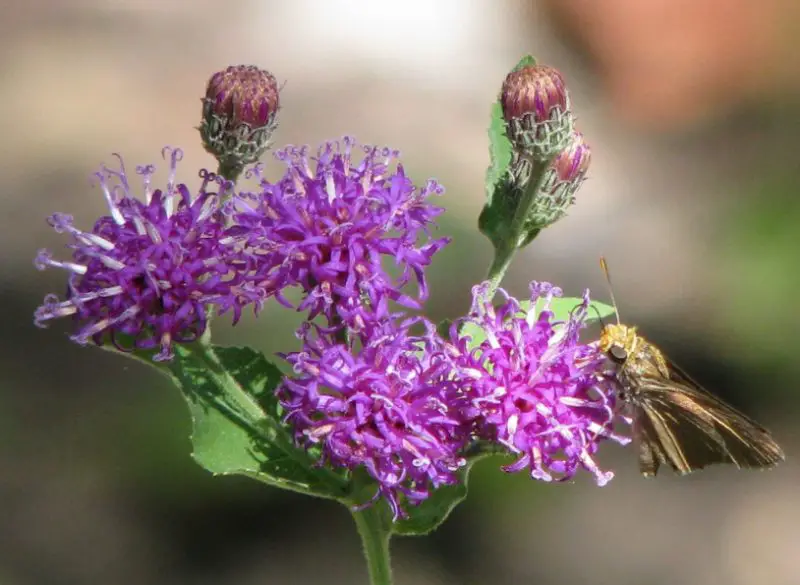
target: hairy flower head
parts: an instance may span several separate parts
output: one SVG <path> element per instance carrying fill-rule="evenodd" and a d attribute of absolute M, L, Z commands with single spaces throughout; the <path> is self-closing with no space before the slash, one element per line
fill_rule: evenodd
<path fill-rule="evenodd" d="M 528 468 L 533 478 L 546 481 L 570 479 L 580 467 L 589 470 L 594 476 L 598 485 L 606 485 L 614 473 L 601 471 L 593 457 L 600 442 L 609 438 L 625 445 L 630 440 L 615 433 L 613 427 L 617 419 L 613 392 L 600 370 L 605 358 L 595 347 L 579 343 L 579 333 L 585 322 L 589 303 L 588 291 L 565 322 L 556 321 L 550 307 L 553 298 L 561 295 L 561 290 L 549 284 L 533 282 L 531 286 L 530 304 L 523 305 L 501 289 L 504 301 L 496 308 L 488 297 L 488 283 L 475 287 L 472 310 L 464 323 L 486 337 L 477 344 L 467 335 L 459 336 L 455 327 L 452 333 L 462 354 L 458 372 L 468 372 L 473 381 L 462 386 L 469 399 L 469 406 L 461 418 L 473 421 L 475 434 L 480 438 L 502 444 L 519 459 L 504 469 L 513 472 Z"/>
<path fill-rule="evenodd" d="M 166 360 L 172 357 L 175 343 L 195 341 L 205 330 L 209 308 L 215 305 L 221 312 L 233 308 L 236 318 L 244 305 L 259 299 L 259 292 L 248 287 L 241 270 L 245 263 L 232 238 L 228 236 L 220 203 L 220 194 L 227 184 L 212 173 L 201 171 L 202 185 L 193 197 L 186 185 L 175 182 L 177 166 L 182 157 L 182 150 L 165 148 L 163 153 L 169 162 L 169 177 L 164 190 L 151 187 L 155 166 L 137 166 L 136 173 L 141 179 L 142 199 L 136 197 L 120 156 L 118 170 L 104 166 L 96 174 L 110 213 L 98 219 L 91 230 L 84 231 L 75 226 L 72 216 L 56 212 L 48 222 L 56 231 L 70 236 L 71 260 L 56 260 L 48 250 L 40 250 L 35 263 L 40 270 L 55 266 L 69 273 L 66 298 L 62 300 L 52 293 L 35 312 L 35 324 L 42 326 L 57 318 L 72 317 L 78 327 L 71 339 L 82 344 L 109 341 L 121 349 L 158 349 L 154 360 Z"/>
<path fill-rule="evenodd" d="M 284 356 L 292 364 L 295 376 L 284 380 L 276 391 L 299 444 L 306 447 L 320 446 L 323 460 L 337 467 L 365 470 L 378 486 L 374 500 L 383 496 L 392 508 L 395 519 L 404 515 L 402 499 L 416 505 L 429 496 L 432 489 L 459 481 L 457 471 L 466 464 L 460 453 L 468 437 L 468 429 L 458 417 L 458 410 L 450 400 L 458 393 L 449 374 L 450 362 L 444 356 L 444 345 L 432 324 L 418 319 L 388 320 L 370 330 L 365 343 L 342 343 L 312 324 L 301 329 L 304 350 Z M 422 324 L 423 335 L 411 335 L 410 328 Z"/>
<path fill-rule="evenodd" d="M 435 217 L 443 211 L 429 202 L 430 196 L 442 193 L 444 189 L 432 179 L 420 187 L 415 185 L 396 161 L 400 153 L 386 148 L 362 147 L 360 157 L 354 139 L 346 138 L 320 146 L 315 158 L 310 157 L 307 148 L 288 147 L 274 155 L 287 166 L 284 176 L 274 183 L 264 179 L 258 166 L 254 172 L 262 180 L 259 193 L 241 193 L 235 201 L 235 217 L 241 231 L 256 255 L 254 283 L 286 306 L 293 306 L 283 293 L 290 287 L 299 287 L 302 297 L 297 310 L 309 311 L 309 320 L 323 314 L 331 325 L 344 324 L 354 331 L 363 330 L 365 322 L 388 317 L 390 301 L 411 309 L 418 309 L 428 293 L 424 272 L 434 254 L 448 242 L 447 238 L 432 239 L 429 231 Z M 406 286 L 414 278 L 419 286 L 417 295 L 408 291 Z M 394 264 L 396 275 L 387 265 Z"/>

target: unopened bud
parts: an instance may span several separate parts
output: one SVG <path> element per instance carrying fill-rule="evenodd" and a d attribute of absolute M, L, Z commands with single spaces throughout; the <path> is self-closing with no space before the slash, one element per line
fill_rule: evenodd
<path fill-rule="evenodd" d="M 574 119 L 570 107 L 570 97 L 562 76 L 557 70 L 551 67 L 539 65 L 533 65 L 510 71 L 503 84 L 500 99 L 509 139 L 519 153 L 530 156 L 537 161 L 548 160 L 565 148 L 569 142 L 574 125 Z"/>
<path fill-rule="evenodd" d="M 275 77 L 267 71 L 254 66 L 231 66 L 213 75 L 209 80 L 203 101 L 202 120 L 199 128 L 204 146 L 219 161 L 221 169 L 239 169 L 257 161 L 269 147 L 271 136 L 277 125 L 277 113 L 280 107 L 279 90 Z"/>
<path fill-rule="evenodd" d="M 568 146 L 559 153 L 552 161 L 550 167 L 555 174 L 558 184 L 567 183 L 576 190 L 585 178 L 587 172 L 591 162 L 591 149 L 581 132 L 574 130 L 572 134 L 572 138 Z"/>
<path fill-rule="evenodd" d="M 536 198 L 529 218 L 529 222 L 541 228 L 548 226 L 564 216 L 568 207 L 575 202 L 575 194 L 585 179 L 591 160 L 591 149 L 580 131 L 574 130 L 571 135 L 571 140 L 565 149 L 559 152 L 551 162 L 545 172 L 541 188 Z"/>

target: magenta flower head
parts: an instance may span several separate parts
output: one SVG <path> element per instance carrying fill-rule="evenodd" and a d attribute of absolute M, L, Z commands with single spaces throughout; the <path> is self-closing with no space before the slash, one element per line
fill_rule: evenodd
<path fill-rule="evenodd" d="M 288 167 L 282 178 L 273 183 L 261 178 L 261 167 L 254 169 L 261 181 L 260 193 L 241 193 L 235 202 L 236 220 L 257 257 L 254 284 L 286 306 L 294 306 L 283 294 L 289 287 L 300 287 L 302 299 L 296 308 L 309 311 L 310 320 L 322 313 L 332 326 L 345 325 L 355 332 L 363 329 L 367 321 L 386 318 L 390 301 L 411 309 L 419 309 L 428 292 L 424 272 L 435 253 L 448 243 L 448 238 L 432 239 L 430 232 L 435 217 L 444 210 L 429 203 L 430 196 L 443 193 L 441 185 L 431 179 L 422 187 L 414 185 L 400 164 L 394 165 L 400 154 L 389 149 L 363 146 L 359 158 L 354 139 L 345 138 L 339 142 L 329 142 L 320 147 L 315 158 L 310 157 L 306 148 L 289 147 L 274 155 Z M 404 290 L 411 280 L 417 280 L 418 292 L 413 294 Z M 396 276 L 386 269 L 387 260 L 397 268 Z"/>
<path fill-rule="evenodd" d="M 413 505 L 424 501 L 436 487 L 459 482 L 457 471 L 466 464 L 460 453 L 468 437 L 468 427 L 461 422 L 450 400 L 459 393 L 449 373 L 451 364 L 444 356 L 444 344 L 431 323 L 419 319 L 399 320 L 389 319 L 369 331 L 366 341 L 355 344 L 338 343 L 318 327 L 307 323 L 301 330 L 304 351 L 284 356 L 292 364 L 295 376 L 284 380 L 276 392 L 286 413 L 286 422 L 292 426 L 298 443 L 304 447 L 321 446 L 322 462 L 350 470 L 363 469 L 378 485 L 377 493 L 367 506 L 383 496 L 390 506 L 396 519 L 405 515 L 402 504 L 403 500 Z M 409 334 L 410 326 L 424 324 L 425 332 L 419 336 Z"/>
<path fill-rule="evenodd" d="M 613 390 L 601 372 L 604 358 L 597 348 L 579 343 L 579 332 L 584 325 L 589 304 L 588 292 L 566 322 L 556 322 L 549 306 L 553 298 L 561 295 L 561 291 L 549 284 L 533 282 L 531 286 L 530 306 L 524 306 L 501 289 L 500 293 L 506 300 L 495 308 L 487 295 L 488 283 L 473 288 L 474 301 L 467 323 L 480 329 L 487 338 L 473 347 L 467 335 L 456 340 L 463 355 L 459 370 L 470 373 L 472 383 L 461 383 L 472 402 L 462 418 L 474 421 L 476 434 L 483 439 L 500 443 L 519 459 L 503 469 L 512 473 L 527 468 L 534 479 L 549 481 L 570 479 L 580 467 L 589 470 L 594 476 L 598 485 L 606 485 L 614 473 L 601 471 L 593 457 L 600 443 L 607 438 L 626 445 L 631 439 L 616 434 L 612 428 L 617 420 Z M 452 337 L 458 337 L 454 327 Z"/>
<path fill-rule="evenodd" d="M 72 317 L 78 326 L 72 340 L 82 344 L 109 341 L 120 349 L 158 349 L 154 360 L 169 360 L 173 355 L 174 344 L 194 341 L 205 331 L 209 306 L 216 306 L 221 312 L 232 308 L 238 317 L 243 305 L 257 299 L 258 292 L 249 292 L 239 272 L 244 263 L 237 252 L 234 239 L 228 237 L 220 208 L 220 195 L 226 183 L 211 173 L 201 170 L 202 184 L 194 198 L 186 185 L 176 183 L 177 166 L 182 157 L 182 150 L 165 148 L 163 154 L 169 160 L 170 171 L 165 190 L 151 188 L 155 166 L 138 166 L 135 173 L 141 177 L 143 201 L 135 197 L 121 158 L 118 171 L 104 166 L 96 174 L 108 205 L 109 215 L 101 217 L 90 231 L 79 230 L 69 215 L 58 213 L 49 218 L 49 223 L 58 233 L 66 233 L 70 238 L 71 260 L 57 261 L 48 250 L 41 250 L 36 259 L 36 268 L 58 267 L 69 273 L 66 299 L 61 300 L 55 295 L 48 295 L 35 313 L 35 323 L 40 326 L 60 317 Z"/>

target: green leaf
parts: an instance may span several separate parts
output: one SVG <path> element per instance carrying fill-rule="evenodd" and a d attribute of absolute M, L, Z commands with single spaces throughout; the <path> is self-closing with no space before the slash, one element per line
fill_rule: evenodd
<path fill-rule="evenodd" d="M 485 192 L 486 202 L 478 220 L 479 229 L 492 243 L 496 250 L 507 245 L 510 239 L 515 239 L 514 235 L 509 233 L 514 216 L 521 199 L 521 192 L 514 186 L 510 172 L 513 156 L 513 147 L 507 135 L 507 124 L 504 118 L 500 98 L 491 106 L 489 130 L 488 128 L 490 162 L 485 179 Z M 525 67 L 536 65 L 535 57 L 526 54 L 513 68 L 512 72 Z M 526 234 L 521 244 L 517 240 L 513 242 L 514 247 L 526 245 L 535 238 L 539 230 L 538 229 Z"/>
<path fill-rule="evenodd" d="M 256 479 L 270 485 L 311 495 L 337 499 L 344 496 L 344 480 L 325 468 L 314 467 L 314 459 L 305 451 L 294 446 L 289 431 L 281 422 L 281 410 L 273 392 L 283 376 L 280 370 L 260 353 L 248 347 L 217 347 L 200 349 L 179 347 L 174 360 L 166 366 L 188 402 L 193 420 L 192 442 L 194 459 L 207 470 L 220 475 L 240 474 Z"/>
<path fill-rule="evenodd" d="M 489 143 L 490 165 L 487 169 L 485 181 L 485 188 L 487 207 L 491 207 L 494 201 L 495 192 L 508 181 L 508 172 L 512 159 L 513 148 L 507 134 L 507 125 L 503 115 L 501 102 L 499 98 L 491 107 L 490 116 L 490 123 L 488 131 Z M 526 67 L 537 65 L 534 56 L 526 55 L 518 62 L 512 70 L 513 72 Z"/>
<path fill-rule="evenodd" d="M 572 311 L 583 302 L 583 298 L 569 297 L 556 297 L 551 300 L 550 309 L 554 315 L 554 320 L 561 321 L 565 321 L 569 318 Z M 586 322 L 591 323 L 615 314 L 615 311 L 613 307 L 597 301 L 590 301 Z"/>
<path fill-rule="evenodd" d="M 571 297 L 555 297 L 551 299 L 550 308 L 554 315 L 553 321 L 564 321 L 568 320 L 572 311 L 583 302 L 583 298 Z M 591 301 L 587 315 L 586 322 L 591 323 L 615 314 L 615 311 L 613 307 L 597 301 Z M 468 322 L 460 328 L 460 333 L 463 337 L 467 335 L 471 337 L 470 346 L 474 347 L 481 344 L 486 338 L 484 330 L 474 323 Z M 520 304 L 523 311 L 527 311 L 530 307 L 530 301 L 522 301 Z"/>
<path fill-rule="evenodd" d="M 508 179 L 508 171 L 512 158 L 512 146 L 506 132 L 506 123 L 503 117 L 502 107 L 499 99 L 491 106 L 490 123 L 488 132 L 489 138 L 490 165 L 487 169 L 485 183 L 487 206 L 491 205 L 493 201 L 495 190 Z"/>
<path fill-rule="evenodd" d="M 478 230 L 491 241 L 495 249 L 501 248 L 511 237 L 510 233 L 513 219 L 519 198 L 519 193 L 509 180 L 499 180 L 490 192 L 487 186 L 487 202 L 484 206 L 478 218 Z"/>
<path fill-rule="evenodd" d="M 429 497 L 417 506 L 405 506 L 408 517 L 399 520 L 392 525 L 392 533 L 404 536 L 420 536 L 428 534 L 433 531 L 445 521 L 456 506 L 466 498 L 468 491 L 467 485 L 469 472 L 475 460 L 470 460 L 465 467 L 459 474 L 461 480 L 458 484 L 443 486 L 433 491 Z"/>
<path fill-rule="evenodd" d="M 267 360 L 260 352 L 248 347 L 230 347 L 214 346 L 214 351 L 224 366 L 234 377 L 256 400 L 267 415 L 279 419 L 282 413 L 274 391 L 283 378 L 283 374 L 277 365 Z"/>
<path fill-rule="evenodd" d="M 406 510 L 408 517 L 400 520 L 392 526 L 392 533 L 405 536 L 421 536 L 432 532 L 446 520 L 457 505 L 461 503 L 468 495 L 469 476 L 474 464 L 483 459 L 500 454 L 508 455 L 507 449 L 496 443 L 477 441 L 464 452 L 468 463 L 458 472 L 460 483 L 453 485 L 443 486 L 431 493 L 430 497 L 417 506 L 408 506 Z"/>
<path fill-rule="evenodd" d="M 448 339 L 450 334 L 450 329 L 454 321 L 450 319 L 445 319 L 437 325 L 437 332 L 442 338 Z"/>
<path fill-rule="evenodd" d="M 531 55 L 527 55 L 522 57 L 515 67 L 511 71 L 514 72 L 527 67 L 533 67 L 537 65 L 536 59 Z"/>

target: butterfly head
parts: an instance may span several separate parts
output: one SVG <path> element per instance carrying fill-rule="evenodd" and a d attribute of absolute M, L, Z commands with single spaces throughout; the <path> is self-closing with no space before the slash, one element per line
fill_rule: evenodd
<path fill-rule="evenodd" d="M 624 363 L 634 351 L 637 340 L 636 328 L 620 324 L 607 324 L 602 330 L 599 342 L 599 348 L 603 352 L 615 363 Z"/>
<path fill-rule="evenodd" d="M 605 276 L 617 323 L 603 326 L 599 342 L 599 346 L 602 352 L 606 354 L 610 360 L 618 364 L 624 364 L 637 348 L 637 336 L 635 327 L 630 327 L 620 324 L 619 313 L 614 295 L 607 263 L 604 257 L 601 256 L 600 263 Z"/>

